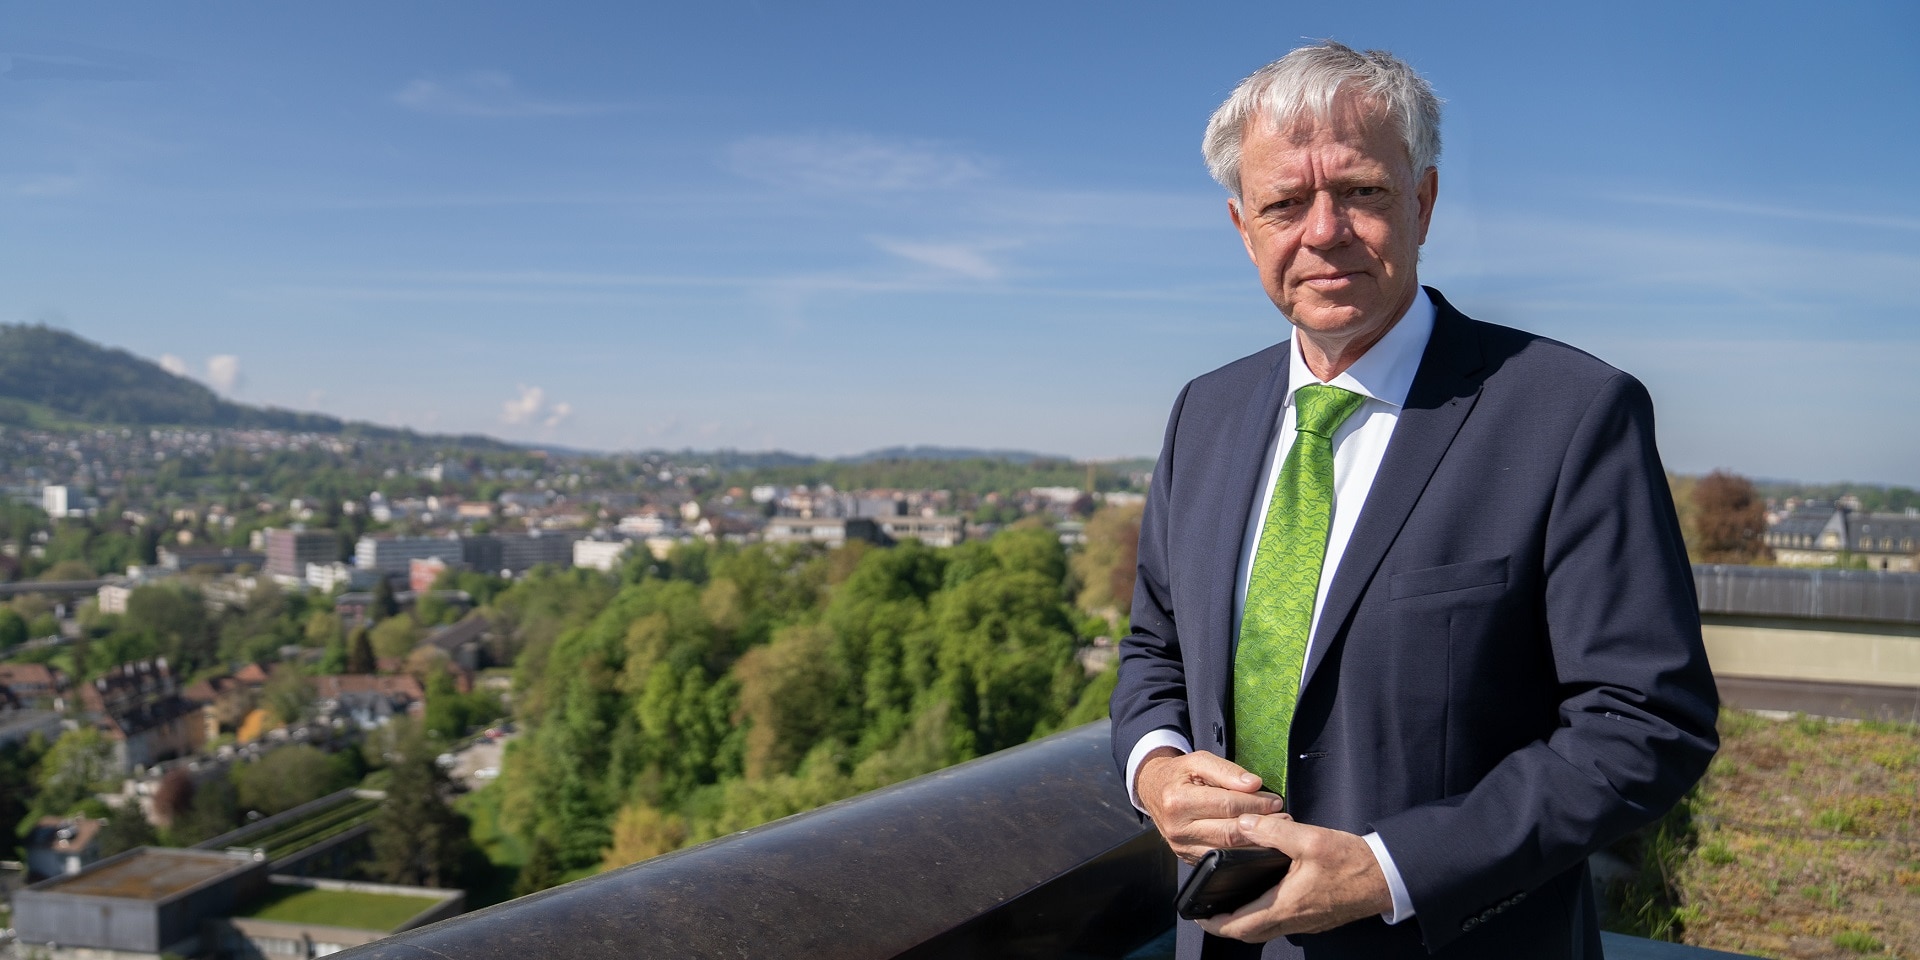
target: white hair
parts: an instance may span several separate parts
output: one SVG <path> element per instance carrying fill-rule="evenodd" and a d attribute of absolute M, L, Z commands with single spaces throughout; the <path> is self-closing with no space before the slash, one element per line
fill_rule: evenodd
<path fill-rule="evenodd" d="M 1323 123 L 1330 116 L 1337 93 L 1348 84 L 1383 108 L 1405 144 L 1415 177 L 1436 165 L 1440 154 L 1440 103 L 1427 81 L 1402 60 L 1382 50 L 1358 51 L 1336 41 L 1329 40 L 1296 49 L 1245 78 L 1210 118 L 1203 140 L 1203 154 L 1212 176 L 1237 199 L 1241 196 L 1240 167 L 1245 127 L 1257 118 L 1274 129 L 1284 129 L 1309 113 Z"/>

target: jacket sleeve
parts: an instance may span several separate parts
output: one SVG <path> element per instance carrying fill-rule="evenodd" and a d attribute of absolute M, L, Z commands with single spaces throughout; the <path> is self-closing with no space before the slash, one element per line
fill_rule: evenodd
<path fill-rule="evenodd" d="M 1124 776 L 1132 747 L 1146 734 L 1160 728 L 1173 729 L 1192 742 L 1183 659 L 1175 619 L 1168 533 L 1170 504 L 1176 494 L 1174 472 L 1176 435 L 1191 383 L 1176 398 L 1152 478 L 1142 518 L 1135 587 L 1130 612 L 1130 632 L 1120 643 L 1119 677 L 1110 704 L 1114 760 Z"/>
<path fill-rule="evenodd" d="M 1544 629 L 1557 684 L 1559 724 L 1549 735 L 1509 754 L 1467 792 L 1393 814 L 1373 823 L 1405 879 L 1427 947 L 1435 951 L 1467 930 L 1490 908 L 1502 908 L 1626 833 L 1661 816 L 1699 779 L 1716 748 L 1717 694 L 1702 642 L 1691 570 L 1655 444 L 1651 398 L 1636 380 L 1619 373 L 1600 388 L 1574 427 L 1559 467 L 1544 528 Z"/>

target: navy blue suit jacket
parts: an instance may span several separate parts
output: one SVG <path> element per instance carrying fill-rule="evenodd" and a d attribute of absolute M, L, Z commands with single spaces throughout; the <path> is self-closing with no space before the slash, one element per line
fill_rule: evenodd
<path fill-rule="evenodd" d="M 1269 943 L 1263 957 L 1598 957 L 1598 926 L 1584 863 L 1588 854 L 1663 813 L 1699 778 L 1716 747 L 1717 696 L 1702 644 L 1691 571 L 1655 443 L 1651 399 L 1637 380 L 1568 345 L 1465 317 L 1431 289 L 1437 321 L 1382 463 L 1328 591 L 1290 736 L 1289 811 L 1301 822 L 1383 837 L 1418 911 L 1414 920 L 1391 927 L 1372 917 L 1327 933 Z M 1116 763 L 1154 728 L 1183 730 L 1196 748 L 1231 757 L 1232 608 L 1243 534 L 1288 384 L 1285 342 L 1191 381 L 1175 403 L 1143 516 L 1137 584 L 1112 709 Z M 1181 957 L 1199 956 L 1199 930 L 1183 923 Z"/>

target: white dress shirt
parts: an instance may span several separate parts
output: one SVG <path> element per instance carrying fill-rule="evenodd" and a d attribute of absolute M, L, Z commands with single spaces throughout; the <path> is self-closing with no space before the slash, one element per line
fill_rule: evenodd
<path fill-rule="evenodd" d="M 1364 396 L 1364 403 L 1336 430 L 1332 440 L 1334 455 L 1334 495 L 1329 534 L 1307 647 L 1309 656 L 1317 636 L 1319 618 L 1331 584 L 1386 451 L 1434 325 L 1435 310 L 1424 289 L 1417 289 L 1416 298 L 1400 321 L 1351 366 L 1328 381 L 1320 381 L 1308 368 L 1298 346 L 1298 333 L 1290 340 L 1288 390 L 1267 456 L 1269 467 L 1249 515 L 1241 547 L 1234 605 L 1234 637 L 1236 645 L 1254 557 L 1275 483 L 1296 436 L 1294 394 L 1303 385 L 1323 382 Z M 1415 915 L 1405 883 L 1377 832 L 1363 837 L 1378 860 L 1392 893 L 1393 910 L 1380 916 L 1388 923 L 1399 923 Z M 1145 734 L 1130 753 L 1125 777 L 1131 800 L 1143 812 L 1134 784 L 1138 768 L 1147 753 L 1163 745 L 1191 753 L 1191 743 L 1182 732 L 1167 727 Z"/>

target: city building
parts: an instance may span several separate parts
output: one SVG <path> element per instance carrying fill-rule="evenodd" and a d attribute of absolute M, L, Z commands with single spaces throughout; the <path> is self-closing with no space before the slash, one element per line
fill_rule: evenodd
<path fill-rule="evenodd" d="M 207 568 L 217 569 L 221 573 L 232 573 L 244 565 L 258 571 L 266 564 L 266 556 L 262 552 L 225 547 L 172 545 L 159 547 L 156 555 L 159 566 L 170 572 L 179 572 Z"/>
<path fill-rule="evenodd" d="M 308 564 L 328 564 L 339 560 L 340 545 L 335 531 L 275 528 L 264 531 L 265 573 L 279 580 L 288 580 L 304 586 Z"/>
<path fill-rule="evenodd" d="M 0 747 L 29 740 L 37 734 L 49 743 L 59 738 L 65 730 L 63 714 L 54 710 L 31 706 L 0 684 Z"/>
<path fill-rule="evenodd" d="M 317 591 L 330 592 L 336 589 L 353 590 L 370 589 L 381 575 L 378 571 L 366 570 L 340 562 L 324 564 L 311 563 L 306 567 L 306 584 Z"/>
<path fill-rule="evenodd" d="M 75 874 L 99 859 L 99 834 L 107 822 L 103 819 L 49 816 L 40 818 L 23 839 L 29 877 L 38 879 Z"/>
<path fill-rule="evenodd" d="M 220 957 L 299 960 L 328 955 L 464 912 L 466 895 L 462 890 L 399 886 L 277 874 L 273 863 L 256 854 L 198 849 L 142 847 L 97 862 L 75 873 L 38 882 L 15 894 L 13 923 L 26 955 L 59 960 L 160 960 L 164 957 Z"/>
<path fill-rule="evenodd" d="M 122 615 L 126 613 L 128 601 L 134 589 L 132 583 L 124 581 L 104 584 L 96 592 L 96 608 L 98 613 L 105 614 Z"/>
<path fill-rule="evenodd" d="M 192 753 L 205 741 L 200 707 L 182 696 L 165 657 L 117 665 L 90 683 L 81 685 L 77 694 L 82 710 L 110 740 L 119 769 L 125 770 Z"/>
<path fill-rule="evenodd" d="M 329 955 L 464 912 L 465 891 L 274 875 L 264 896 L 229 917 L 210 918 L 207 924 L 207 945 L 221 955 L 266 960 L 306 960 Z M 408 917 L 396 924 L 375 919 L 375 915 Z M 341 925 L 341 917 L 355 918 L 351 925 Z"/>
<path fill-rule="evenodd" d="M 0 689 L 4 689 L 25 707 L 56 711 L 65 711 L 68 680 L 64 673 L 57 668 L 41 664 L 25 663 L 0 663 Z"/>
<path fill-rule="evenodd" d="M 930 547 L 950 547 L 965 541 L 966 525 L 965 518 L 957 515 L 941 516 L 916 516 L 899 515 L 882 517 L 875 520 L 881 532 L 895 541 L 915 539 Z"/>
<path fill-rule="evenodd" d="M 1858 511 L 1843 504 L 1819 501 L 1801 505 L 1770 526 L 1763 539 L 1781 566 L 1838 566 L 1845 556 L 1863 562 L 1868 569 L 1897 572 L 1920 572 L 1920 511 L 1896 513 Z"/>
<path fill-rule="evenodd" d="M 624 557 L 634 546 L 634 540 L 577 540 L 572 545 L 573 552 L 572 561 L 574 566 L 611 572 L 619 567 Z"/>
<path fill-rule="evenodd" d="M 462 540 L 462 552 L 457 558 L 472 569 L 484 572 L 517 575 L 542 564 L 567 567 L 573 563 L 573 544 L 584 535 L 578 531 L 534 531 L 521 534 L 495 534 L 467 537 Z"/>
<path fill-rule="evenodd" d="M 91 960 L 105 956 L 120 960 L 160 960 L 163 953 L 192 958 L 211 952 L 201 936 L 203 924 L 211 918 L 230 915 L 266 892 L 270 864 L 251 855 L 203 850 L 141 847 L 101 860 L 75 874 L 59 876 L 30 885 L 14 894 L 12 921 L 16 937 L 29 951 L 56 960 Z"/>
<path fill-rule="evenodd" d="M 781 516 L 768 519 L 761 535 L 765 542 L 778 544 L 795 543 L 818 543 L 833 547 L 843 546 L 850 539 L 862 540 L 881 545 L 889 545 L 893 542 L 883 533 L 875 520 L 867 518 L 814 517 L 810 518 Z"/>
<path fill-rule="evenodd" d="M 409 675 L 382 675 L 344 674 L 346 675 L 312 677 L 316 698 L 316 716 L 324 722 L 337 719 L 349 721 L 365 731 L 385 726 L 396 715 L 420 717 L 424 712 L 425 694 L 418 681 Z"/>
<path fill-rule="evenodd" d="M 409 574 L 411 561 L 433 559 L 456 564 L 463 561 L 463 541 L 456 536 L 414 537 L 385 537 L 363 536 L 356 542 L 354 563 L 358 568 L 392 576 L 403 576 Z"/>
<path fill-rule="evenodd" d="M 448 562 L 438 557 L 412 559 L 409 563 L 407 574 L 409 589 L 416 593 L 428 592 L 449 567 Z"/>

